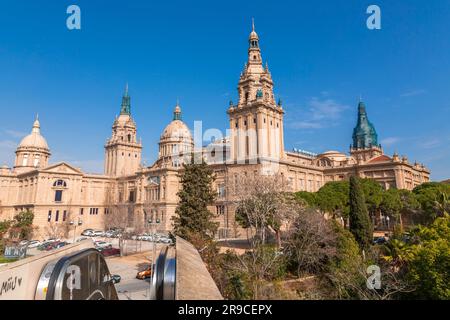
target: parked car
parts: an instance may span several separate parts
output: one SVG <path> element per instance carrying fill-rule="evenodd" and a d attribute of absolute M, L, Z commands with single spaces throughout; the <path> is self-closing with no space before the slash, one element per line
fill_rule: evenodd
<path fill-rule="evenodd" d="M 58 246 L 59 242 L 49 242 L 49 243 L 45 245 L 44 249 L 45 251 L 49 251 L 54 249 Z"/>
<path fill-rule="evenodd" d="M 28 244 L 30 242 L 27 240 L 23 240 L 19 242 L 20 247 L 21 246 L 24 246 Z"/>
<path fill-rule="evenodd" d="M 373 240 L 373 244 L 379 244 L 377 245 L 385 244 L 387 241 L 388 240 L 384 237 L 378 237 Z"/>
<path fill-rule="evenodd" d="M 120 255 L 120 249 L 116 248 L 109 247 L 111 248 L 100 248 L 96 249 L 99 250 L 102 254 L 102 255 L 106 257 Z"/>
<path fill-rule="evenodd" d="M 111 248 L 112 246 L 112 244 L 108 242 L 104 241 L 97 241 L 95 242 L 94 243 L 95 247 L 100 248 Z"/>
<path fill-rule="evenodd" d="M 92 233 L 95 231 L 92 229 L 85 229 L 81 234 L 81 235 L 86 236 L 92 236 Z"/>
<path fill-rule="evenodd" d="M 159 239 L 159 242 L 166 244 L 171 244 L 172 242 L 173 241 L 169 238 L 167 237 L 163 237 Z"/>
<path fill-rule="evenodd" d="M 111 281 L 115 284 L 119 283 L 121 280 L 121 276 L 116 274 L 115 274 L 111 276 Z"/>
<path fill-rule="evenodd" d="M 59 242 L 56 244 L 54 246 L 55 249 L 60 248 L 69 244 L 68 242 L 64 241 L 63 242 Z"/>
<path fill-rule="evenodd" d="M 48 242 L 58 242 L 61 240 L 58 238 L 50 237 L 52 238 L 49 238 L 43 241 Z"/>
<path fill-rule="evenodd" d="M 104 236 L 104 232 L 99 230 L 94 230 L 91 235 L 91 236 L 95 237 L 99 237 Z"/>
<path fill-rule="evenodd" d="M 78 237 L 75 242 L 78 242 L 90 239 L 91 238 L 87 237 L 81 236 L 83 237 Z"/>
<path fill-rule="evenodd" d="M 40 250 L 45 250 L 47 246 L 51 244 L 52 242 L 47 241 L 43 241 L 40 245 L 38 245 L 37 249 Z"/>
<path fill-rule="evenodd" d="M 34 248 L 38 247 L 41 243 L 40 241 L 36 240 L 31 240 L 30 242 L 29 240 L 28 247 L 29 248 Z"/>
<path fill-rule="evenodd" d="M 148 278 L 152 276 L 152 268 L 150 264 L 147 269 L 144 270 L 137 273 L 136 278 L 142 280 Z"/>
<path fill-rule="evenodd" d="M 115 231 L 111 230 L 109 230 L 105 232 L 104 235 L 105 237 L 112 238 L 115 233 Z"/>

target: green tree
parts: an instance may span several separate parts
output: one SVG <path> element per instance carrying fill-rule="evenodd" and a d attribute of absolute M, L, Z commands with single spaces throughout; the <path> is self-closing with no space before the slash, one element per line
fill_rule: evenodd
<path fill-rule="evenodd" d="M 11 227 L 9 231 L 10 231 L 11 238 L 28 239 L 32 236 L 33 228 L 34 213 L 28 209 L 14 216 Z"/>
<path fill-rule="evenodd" d="M 430 182 L 419 185 L 412 191 L 415 195 L 425 216 L 426 222 L 430 223 L 434 221 L 438 217 L 442 217 L 444 214 L 444 212 L 450 212 L 450 202 L 447 200 L 450 196 L 450 185 L 448 184 L 434 182 Z"/>
<path fill-rule="evenodd" d="M 316 207 L 317 207 L 317 194 L 315 193 L 304 191 L 300 191 L 295 193 L 295 198 L 303 204 L 313 208 Z"/>
<path fill-rule="evenodd" d="M 438 218 L 428 227 L 424 226 L 420 226 L 412 232 L 413 244 L 410 245 L 413 257 L 409 259 L 407 278 L 415 285 L 416 290 L 412 293 L 413 297 L 421 299 L 450 299 L 450 216 L 446 213 L 443 217 Z"/>
<path fill-rule="evenodd" d="M 349 210 L 349 181 L 339 181 L 337 182 L 329 182 L 324 185 L 316 194 L 316 201 L 319 207 L 322 211 L 327 212 L 332 214 L 333 218 L 340 217 L 345 218 L 344 222 L 348 218 Z"/>
<path fill-rule="evenodd" d="M 351 176 L 350 179 L 349 198 L 350 206 L 349 216 L 350 224 L 350 231 L 354 236 L 356 240 L 362 249 L 365 249 L 369 247 L 372 241 L 373 235 L 373 227 L 371 223 L 366 205 L 363 191 L 360 184 L 360 179 L 354 176 Z"/>
<path fill-rule="evenodd" d="M 379 183 L 372 179 L 366 179 L 359 179 L 360 181 L 361 187 L 363 191 L 366 204 L 370 216 L 375 216 L 379 211 L 380 207 L 383 197 L 383 189 Z"/>
<path fill-rule="evenodd" d="M 181 189 L 177 194 L 180 200 L 176 210 L 176 214 L 173 218 L 174 224 L 174 233 L 179 236 L 189 241 L 193 236 L 202 238 L 206 240 L 212 239 L 217 230 L 217 223 L 213 222 L 213 214 L 206 208 L 213 203 L 216 195 L 212 188 L 212 184 L 215 178 L 212 170 L 203 160 L 200 164 L 193 163 L 183 165 L 184 170 L 181 175 Z"/>

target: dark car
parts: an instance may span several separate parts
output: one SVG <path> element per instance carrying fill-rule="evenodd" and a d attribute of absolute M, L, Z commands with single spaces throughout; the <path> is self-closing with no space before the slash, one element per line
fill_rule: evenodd
<path fill-rule="evenodd" d="M 42 243 L 36 248 L 39 250 L 45 250 L 47 246 L 51 244 L 51 242 L 46 241 Z"/>
<path fill-rule="evenodd" d="M 377 237 L 379 238 L 375 238 L 373 242 L 373 244 L 379 244 L 377 245 L 385 244 L 387 241 L 388 240 L 384 237 Z"/>
<path fill-rule="evenodd" d="M 110 247 L 112 248 L 101 248 L 97 249 L 102 253 L 102 255 L 106 257 L 111 256 L 120 255 L 120 249 Z"/>
<path fill-rule="evenodd" d="M 51 242 L 47 244 L 44 248 L 45 251 L 49 251 L 58 248 L 60 248 L 66 245 L 68 243 L 66 242 L 56 241 L 58 242 Z"/>
<path fill-rule="evenodd" d="M 114 284 L 116 284 L 120 282 L 121 280 L 121 276 L 116 274 L 112 275 L 111 274 L 111 279 Z"/>

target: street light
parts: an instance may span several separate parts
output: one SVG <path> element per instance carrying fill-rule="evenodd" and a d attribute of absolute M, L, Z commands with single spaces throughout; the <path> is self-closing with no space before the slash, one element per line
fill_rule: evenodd
<path fill-rule="evenodd" d="M 81 226 L 83 222 L 82 221 L 78 216 L 78 221 L 76 224 L 72 219 L 69 224 L 72 226 L 74 226 L 74 230 L 73 243 L 75 243 L 76 231 L 77 226 Z"/>
<path fill-rule="evenodd" d="M 152 290 L 156 289 L 152 287 L 153 279 L 154 275 L 155 277 L 154 269 L 156 258 L 156 232 L 157 226 L 160 222 L 160 219 L 158 218 L 155 219 L 155 222 L 153 222 L 153 217 L 154 213 L 152 209 L 151 217 L 152 218 L 148 219 L 148 224 L 150 224 L 152 231 L 153 253 L 152 251 L 152 275 L 150 283 L 149 298 L 150 300 L 153 295 L 152 294 Z"/>

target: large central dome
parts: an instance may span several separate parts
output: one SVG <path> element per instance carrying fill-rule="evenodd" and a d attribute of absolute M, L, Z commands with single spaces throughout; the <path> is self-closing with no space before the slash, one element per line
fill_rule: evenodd
<path fill-rule="evenodd" d="M 161 136 L 161 140 L 170 140 L 181 141 L 183 140 L 188 141 L 192 141 L 192 136 L 190 131 L 186 124 L 181 120 L 181 107 L 177 104 L 174 110 L 174 116 L 173 120 L 167 125 L 163 132 Z"/>
<path fill-rule="evenodd" d="M 181 120 L 181 109 L 177 102 L 175 107 L 173 120 L 166 126 L 161 136 L 159 144 L 159 159 L 166 159 L 162 160 L 167 166 L 179 167 L 183 161 L 178 158 L 183 155 L 188 155 L 192 152 L 194 143 L 193 142 L 192 136 L 190 131 L 186 124 Z"/>

